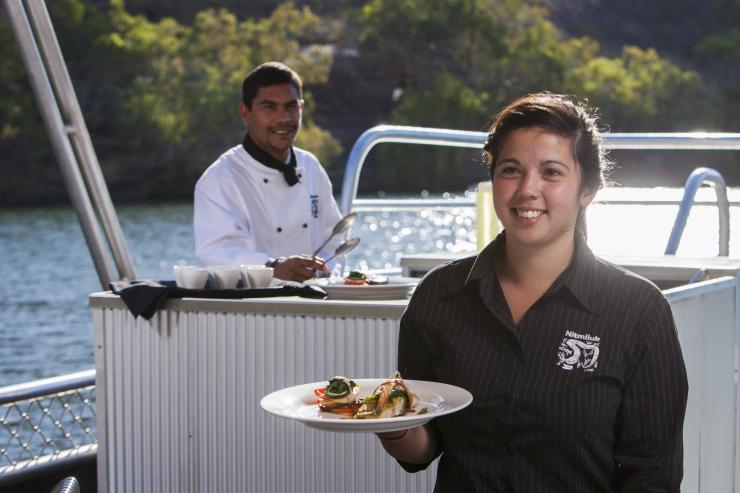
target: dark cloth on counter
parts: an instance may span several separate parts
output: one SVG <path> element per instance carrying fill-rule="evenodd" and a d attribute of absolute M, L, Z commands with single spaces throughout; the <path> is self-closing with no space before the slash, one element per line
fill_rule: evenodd
<path fill-rule="evenodd" d="M 318 287 L 292 283 L 270 288 L 246 289 L 189 289 L 177 287 L 175 281 L 163 281 L 142 280 L 138 281 L 117 281 L 110 284 L 113 293 L 119 295 L 131 312 L 136 317 L 141 316 L 149 320 L 168 298 L 200 298 L 223 299 L 263 298 L 273 297 L 294 296 L 316 299 L 322 299 L 326 297 L 326 292 Z"/>
<path fill-rule="evenodd" d="M 647 280 L 594 256 L 581 238 L 577 238 L 572 263 L 515 326 L 495 270 L 495 260 L 506 248 L 504 232 L 477 256 L 449 263 L 429 273 L 417 288 L 400 323 L 398 367 L 404 378 L 443 382 L 465 388 L 475 396 L 467 409 L 433 420 L 429 426 L 437 438 L 439 462 L 435 492 L 552 492 L 679 491 L 683 472 L 682 428 L 688 392 L 687 376 L 670 307 L 660 290 Z M 400 464 L 411 473 L 429 465 Z"/>

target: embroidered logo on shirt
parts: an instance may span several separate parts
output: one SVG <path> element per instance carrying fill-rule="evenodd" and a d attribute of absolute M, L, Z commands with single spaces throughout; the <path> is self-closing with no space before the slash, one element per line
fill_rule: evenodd
<path fill-rule="evenodd" d="M 313 218 L 318 218 L 319 212 L 319 200 L 318 195 L 310 195 L 311 203 L 311 213 Z"/>
<path fill-rule="evenodd" d="M 568 330 L 560 345 L 558 352 L 558 360 L 557 365 L 566 370 L 572 370 L 578 368 L 591 372 L 596 369 L 598 360 L 600 339 L 598 336 L 594 336 L 587 334 L 581 334 Z"/>

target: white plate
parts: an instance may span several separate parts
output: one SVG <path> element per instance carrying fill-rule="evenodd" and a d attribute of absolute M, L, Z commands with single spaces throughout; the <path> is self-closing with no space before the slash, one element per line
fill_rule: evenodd
<path fill-rule="evenodd" d="M 307 281 L 306 283 L 318 286 L 326 291 L 328 299 L 351 300 L 382 300 L 405 299 L 409 296 L 410 291 L 418 284 L 420 279 L 400 277 L 389 278 L 388 284 L 378 285 L 345 285 L 343 278 L 321 279 Z"/>
<path fill-rule="evenodd" d="M 466 390 L 452 385 L 434 382 L 414 380 L 404 380 L 412 393 L 416 394 L 420 401 L 416 409 L 429 409 L 425 414 L 410 413 L 400 417 L 377 419 L 356 419 L 338 414 L 320 411 L 314 389 L 326 387 L 327 381 L 311 383 L 287 388 L 273 392 L 262 399 L 260 405 L 265 411 L 276 416 L 299 421 L 310 427 L 328 431 L 370 433 L 401 430 L 421 425 L 434 418 L 456 412 L 468 406 L 472 401 L 472 395 Z M 360 387 L 359 398 L 365 397 L 386 379 L 353 379 Z"/>

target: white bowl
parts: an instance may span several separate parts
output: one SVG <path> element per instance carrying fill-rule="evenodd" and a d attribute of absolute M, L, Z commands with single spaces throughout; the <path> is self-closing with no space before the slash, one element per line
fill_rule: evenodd
<path fill-rule="evenodd" d="M 241 275 L 240 269 L 237 267 L 229 265 L 217 265 L 213 266 L 208 266 L 208 270 L 211 275 L 212 287 L 216 289 L 234 289 L 237 285 Z"/>
<path fill-rule="evenodd" d="M 244 286 L 250 288 L 264 288 L 269 286 L 272 280 L 274 268 L 262 265 L 254 264 L 242 264 L 240 267 L 242 275 Z"/>
<path fill-rule="evenodd" d="M 176 282 L 179 287 L 190 289 L 204 289 L 209 278 L 209 271 L 205 268 L 196 266 L 178 265 L 173 268 L 173 270 Z"/>

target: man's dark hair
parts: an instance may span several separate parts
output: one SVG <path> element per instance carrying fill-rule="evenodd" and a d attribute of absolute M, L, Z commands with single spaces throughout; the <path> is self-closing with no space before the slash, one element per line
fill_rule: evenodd
<path fill-rule="evenodd" d="M 302 82 L 300 76 L 288 66 L 279 62 L 267 62 L 258 66 L 247 75 L 243 81 L 242 86 L 242 100 L 247 107 L 251 110 L 252 101 L 256 96 L 260 88 L 274 85 L 291 84 L 296 90 L 300 99 L 302 99 Z"/>

